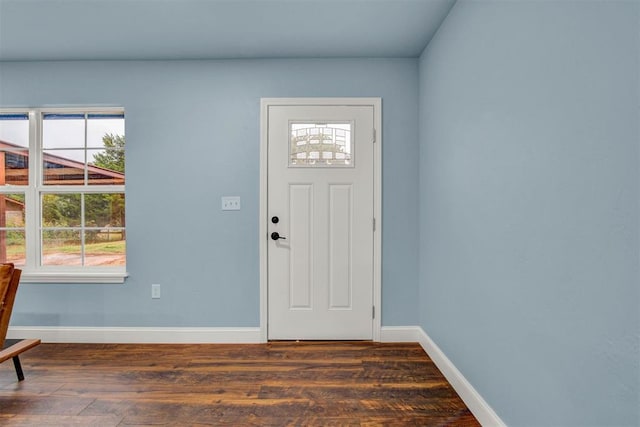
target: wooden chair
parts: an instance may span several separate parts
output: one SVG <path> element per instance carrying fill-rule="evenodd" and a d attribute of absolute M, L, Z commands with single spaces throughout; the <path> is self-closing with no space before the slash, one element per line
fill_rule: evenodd
<path fill-rule="evenodd" d="M 14 264 L 0 264 L 0 344 L 2 344 L 2 349 L 0 352 L 0 363 L 12 358 L 19 382 L 25 379 L 19 358 L 21 353 L 40 344 L 40 339 L 9 340 L 5 340 L 7 333 L 10 319 L 21 275 L 21 270 L 14 268 Z"/>

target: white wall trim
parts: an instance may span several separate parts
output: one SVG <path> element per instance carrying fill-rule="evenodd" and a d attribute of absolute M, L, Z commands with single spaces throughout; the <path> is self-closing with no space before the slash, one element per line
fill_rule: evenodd
<path fill-rule="evenodd" d="M 380 342 L 419 342 L 420 333 L 423 332 L 419 326 L 383 326 L 381 329 Z"/>
<path fill-rule="evenodd" d="M 255 327 L 235 328 L 191 327 L 184 328 L 178 327 L 75 327 L 15 326 L 9 328 L 7 338 L 40 338 L 42 342 L 57 343 L 151 343 L 155 344 L 168 343 L 194 344 L 217 343 L 257 343 L 262 342 L 260 328 Z"/>
<path fill-rule="evenodd" d="M 420 326 L 406 326 L 404 327 L 382 327 L 381 332 L 381 341 L 386 342 L 418 342 L 462 399 L 473 414 L 483 426 L 490 427 L 506 427 L 506 425 L 495 412 L 436 344 Z"/>

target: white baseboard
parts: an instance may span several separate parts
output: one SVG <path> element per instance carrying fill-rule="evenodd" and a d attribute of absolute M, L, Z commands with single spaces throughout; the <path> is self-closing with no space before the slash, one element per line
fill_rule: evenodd
<path fill-rule="evenodd" d="M 247 327 L 243 328 L 219 328 L 197 327 L 186 328 L 176 327 L 35 327 L 15 326 L 9 328 L 7 338 L 40 338 L 42 342 L 71 343 L 189 343 L 197 344 L 204 343 L 258 343 L 262 342 L 260 328 Z"/>
<path fill-rule="evenodd" d="M 381 327 L 381 342 L 418 342 L 462 399 L 473 414 L 484 427 L 506 427 L 506 425 L 500 418 L 436 344 L 420 326 L 406 326 L 402 327 Z"/>
<path fill-rule="evenodd" d="M 420 332 L 421 334 L 422 330 L 419 326 L 381 326 L 380 341 L 383 342 L 419 342 Z"/>

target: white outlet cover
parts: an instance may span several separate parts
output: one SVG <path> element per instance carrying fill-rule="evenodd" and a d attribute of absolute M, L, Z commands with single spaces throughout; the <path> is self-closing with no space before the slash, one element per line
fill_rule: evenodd
<path fill-rule="evenodd" d="M 223 196 L 221 199 L 221 208 L 223 211 L 226 210 L 240 210 L 241 204 L 240 197 L 238 196 Z"/>

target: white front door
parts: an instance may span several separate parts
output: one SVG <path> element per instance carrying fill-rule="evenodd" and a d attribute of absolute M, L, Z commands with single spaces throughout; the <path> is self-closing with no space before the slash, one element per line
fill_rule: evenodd
<path fill-rule="evenodd" d="M 268 333 L 268 339 L 372 339 L 373 330 L 374 246 L 374 105 L 269 105 L 267 115 L 267 195 L 267 205 Z"/>

